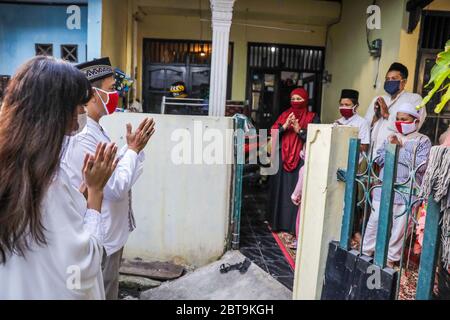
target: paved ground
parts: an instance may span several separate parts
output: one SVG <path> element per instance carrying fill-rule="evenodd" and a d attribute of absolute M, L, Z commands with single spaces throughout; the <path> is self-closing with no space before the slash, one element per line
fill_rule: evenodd
<path fill-rule="evenodd" d="M 242 274 L 236 269 L 224 274 L 220 273 L 220 265 L 224 263 L 232 264 L 241 262 L 246 258 L 238 251 L 229 251 L 220 260 L 199 269 L 176 280 L 164 283 L 158 287 L 141 293 L 140 300 L 288 300 L 292 299 L 292 292 L 259 267 L 252 263 L 246 273 Z"/>
<path fill-rule="evenodd" d="M 147 288 L 139 281 L 122 281 L 121 286 L 121 299 L 147 299 L 158 300 L 173 299 L 177 300 L 186 299 L 200 300 L 211 299 L 235 300 L 239 299 L 272 300 L 280 299 L 289 301 L 292 297 L 292 292 L 294 273 L 265 222 L 267 213 L 268 185 L 258 183 L 257 179 L 244 179 L 240 240 L 240 251 L 231 251 L 225 254 L 221 260 L 191 272 L 176 280 L 162 283 L 159 287 L 142 292 Z M 242 262 L 247 256 L 253 263 L 246 274 L 241 274 L 237 271 L 232 271 L 226 274 L 221 274 L 219 270 L 221 263 L 231 263 Z"/>

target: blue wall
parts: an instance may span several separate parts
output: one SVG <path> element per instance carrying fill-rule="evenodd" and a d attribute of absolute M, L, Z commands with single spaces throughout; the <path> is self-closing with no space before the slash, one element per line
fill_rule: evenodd
<path fill-rule="evenodd" d="M 66 25 L 66 21 L 69 16 L 66 12 L 67 7 L 63 6 L 15 4 L 4 4 L 0 3 L 0 74 L 7 75 L 12 75 L 18 67 L 24 62 L 35 55 L 35 43 L 53 44 L 53 56 L 60 58 L 62 44 L 74 44 L 78 45 L 78 62 L 82 62 L 86 61 L 87 28 L 87 6 L 80 6 L 81 10 L 81 29 L 69 30 Z"/>

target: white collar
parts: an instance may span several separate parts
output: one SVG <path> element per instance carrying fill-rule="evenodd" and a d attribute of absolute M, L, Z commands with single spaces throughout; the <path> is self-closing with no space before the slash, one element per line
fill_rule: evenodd
<path fill-rule="evenodd" d="M 392 99 L 392 96 L 388 95 L 390 96 L 388 96 L 390 100 L 390 105 L 387 107 L 390 108 L 397 100 L 398 102 L 398 100 L 403 93 L 405 93 L 405 90 L 403 90 L 395 97 L 397 98 Z"/>
<path fill-rule="evenodd" d="M 88 115 L 87 118 L 87 125 L 88 125 L 98 128 L 100 130 L 102 130 L 102 128 L 99 123 L 94 120 Z"/>

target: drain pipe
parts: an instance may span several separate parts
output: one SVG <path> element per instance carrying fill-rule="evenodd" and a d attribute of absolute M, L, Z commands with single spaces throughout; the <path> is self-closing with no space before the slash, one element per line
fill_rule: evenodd
<path fill-rule="evenodd" d="M 245 159 L 244 154 L 244 150 L 245 134 L 244 129 L 246 118 L 240 115 L 234 115 L 234 122 L 235 129 L 234 136 L 234 158 L 235 162 L 234 167 L 233 185 L 232 224 L 232 233 L 231 246 L 233 250 L 239 249 L 239 243 L 241 214 L 242 196 L 242 186 L 244 163 Z"/>

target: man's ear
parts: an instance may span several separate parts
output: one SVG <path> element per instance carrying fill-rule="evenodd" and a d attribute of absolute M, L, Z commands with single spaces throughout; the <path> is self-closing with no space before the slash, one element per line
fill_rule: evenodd
<path fill-rule="evenodd" d="M 407 83 L 407 79 L 402 79 L 401 84 L 402 82 L 403 86 L 402 89 L 404 89 L 405 88 Z"/>
<path fill-rule="evenodd" d="M 90 102 L 97 103 L 98 103 L 98 100 L 99 98 L 97 90 L 93 89 L 91 90 L 93 90 L 93 94 Z"/>

